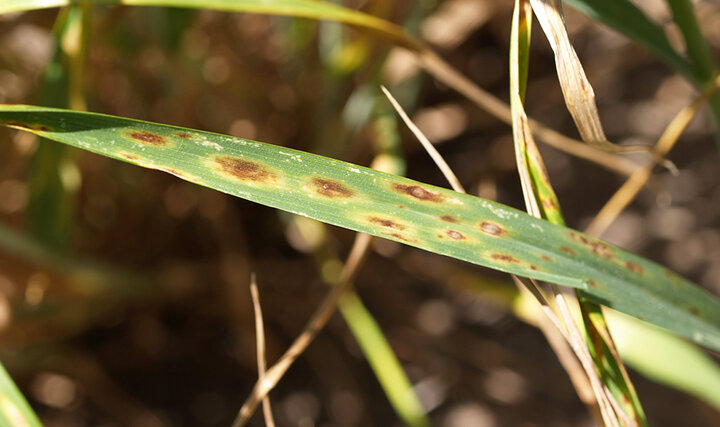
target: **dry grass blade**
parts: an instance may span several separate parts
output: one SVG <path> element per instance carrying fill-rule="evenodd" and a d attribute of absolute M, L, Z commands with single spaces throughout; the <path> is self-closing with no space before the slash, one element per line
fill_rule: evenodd
<path fill-rule="evenodd" d="M 516 162 L 517 162 L 524 199 L 527 211 L 530 215 L 541 218 L 541 210 L 536 197 L 534 197 L 534 192 L 532 180 L 529 173 L 527 165 L 527 147 L 535 144 L 522 104 L 519 94 L 511 89 L 511 104 L 513 111 L 513 138 L 515 145 Z"/>
<path fill-rule="evenodd" d="M 610 393 L 606 393 L 606 389 L 599 377 L 591 355 L 578 328 L 574 321 L 564 294 L 560 290 L 558 286 L 553 286 L 554 296 L 561 314 L 564 319 L 571 319 L 567 324 L 569 338 L 568 342 L 580 361 L 587 375 L 597 400 L 603 420 L 606 426 L 619 426 L 616 414 L 624 420 L 628 419 L 621 410 L 616 413 L 613 408 L 619 405 L 610 403 L 614 398 Z M 627 420 L 623 425 L 633 425 Z"/>
<path fill-rule="evenodd" d="M 652 163 L 647 166 L 635 172 L 630 177 L 602 208 L 586 230 L 589 235 L 601 236 L 624 209 L 628 206 L 650 179 L 656 163 Z M 668 154 L 692 120 L 703 107 L 716 93 L 720 92 L 720 77 L 717 77 L 712 86 L 708 87 L 705 91 L 688 106 L 681 110 L 668 125 L 656 144 L 656 151 L 663 157 Z"/>
<path fill-rule="evenodd" d="M 458 192 L 467 193 L 455 174 L 441 155 L 429 140 L 409 117 L 403 108 L 386 88 L 381 86 L 383 92 L 389 100 L 404 122 L 420 142 L 436 164 L 450 184 L 453 189 Z"/>
<path fill-rule="evenodd" d="M 279 361 L 267 370 L 264 380 L 256 382 L 251 394 L 242 406 L 232 426 L 236 427 L 245 426 L 259 404 L 277 384 L 297 358 L 303 353 L 329 320 L 337 308 L 337 304 L 340 299 L 352 285 L 355 276 L 368 250 L 372 237 L 363 233 L 357 233 L 353 246 L 341 274 L 340 284 L 332 289 L 327 295 L 299 335 L 279 360 Z"/>
<path fill-rule="evenodd" d="M 537 322 L 538 326 L 556 355 L 559 361 L 567 373 L 579 398 L 589 409 L 596 420 L 600 420 L 601 416 L 595 395 L 593 391 L 587 376 L 568 343 L 568 339 L 562 334 L 558 333 L 558 329 L 552 322 L 548 316 L 537 316 Z"/>
<path fill-rule="evenodd" d="M 620 146 L 610 143 L 605 136 L 599 116 L 595 99 L 595 95 L 576 53 L 569 40 L 562 13 L 562 7 L 559 0 L 530 0 L 535 14 L 554 52 L 559 82 L 569 111 L 577 127 L 582 139 L 590 145 L 605 151 L 614 152 L 649 151 L 658 160 L 658 156 L 652 147 L 644 146 Z"/>
<path fill-rule="evenodd" d="M 560 0 L 531 0 L 534 12 L 555 54 L 558 77 L 567 106 L 577 126 L 583 140 L 596 143 L 607 141 L 599 119 L 594 93 L 581 65 L 576 53 L 569 40 L 561 10 Z"/>
<path fill-rule="evenodd" d="M 262 383 L 264 381 L 266 368 L 266 360 L 265 339 L 264 324 L 255 273 L 253 273 L 251 278 L 250 289 L 253 306 L 256 329 L 256 344 L 258 372 L 258 381 Z M 275 426 L 269 397 L 262 398 L 263 413 L 266 426 L 271 427 Z"/>

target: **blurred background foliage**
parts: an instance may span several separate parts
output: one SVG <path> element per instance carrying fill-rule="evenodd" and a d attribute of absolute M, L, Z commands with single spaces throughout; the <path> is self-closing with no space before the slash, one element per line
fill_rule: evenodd
<path fill-rule="evenodd" d="M 44 167 L 38 151 L 60 149 L 29 134 L 1 128 L 0 153 L 0 357 L 46 425 L 224 426 L 230 423 L 256 380 L 254 328 L 248 286 L 251 270 L 257 273 L 266 324 L 269 362 L 277 358 L 311 315 L 349 249 L 354 233 L 326 227 L 184 182 L 171 176 L 68 149 L 60 168 Z M 396 167 L 414 179 L 444 186 L 441 174 L 379 96 L 378 83 L 388 85 L 473 194 L 520 208 L 523 202 L 517 175 L 510 129 L 423 73 L 404 52 L 343 25 L 284 17 L 154 8 L 93 7 L 88 21 L 87 48 L 81 87 L 88 110 L 257 139 L 365 165 L 381 150 L 404 157 Z M 378 239 L 356 282 L 358 292 L 388 338 L 434 423 L 441 426 L 496 425 L 589 425 L 593 422 L 539 331 L 516 318 L 509 306 L 515 291 L 505 275 Z M 670 267 L 715 293 L 720 293 L 720 181 L 713 123 L 708 113 L 695 120 L 670 158 L 682 171 L 677 177 L 663 170 L 605 235 L 605 239 Z M 566 7 L 569 33 L 597 94 L 603 124 L 610 140 L 628 144 L 653 144 L 673 115 L 695 97 L 693 86 L 642 47 Z M 279 425 L 396 425 L 400 423 L 346 326 L 337 315 L 271 395 Z M 511 3 L 488 0 L 357 1 L 344 3 L 401 24 L 424 39 L 480 86 L 507 100 Z M 0 103 L 68 104 L 74 102 L 52 84 L 60 79 L 52 67 L 65 59 L 57 57 L 58 11 L 0 15 Z M 624 178 L 545 146 L 540 146 L 569 226 L 583 228 Z M 567 134 L 576 135 L 557 83 L 552 52 L 538 31 L 532 46 L 526 105 L 527 114 Z M 720 425 L 720 414 L 708 404 L 631 373 L 651 425 Z M 720 50 L 720 4 L 707 0 L 696 3 L 700 25 L 716 57 Z M 683 43 L 663 0 L 640 3 L 645 13 L 664 25 L 672 43 Z M 43 186 L 42 175 L 59 172 L 61 187 Z M 59 219 L 49 233 L 33 226 L 47 217 Z M 37 204 L 63 192 L 67 206 Z"/>

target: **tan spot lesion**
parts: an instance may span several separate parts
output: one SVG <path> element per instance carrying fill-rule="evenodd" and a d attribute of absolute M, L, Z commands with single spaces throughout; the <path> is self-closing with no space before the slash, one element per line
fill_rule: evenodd
<path fill-rule="evenodd" d="M 481 232 L 485 233 L 484 234 L 496 237 L 500 237 L 504 236 L 507 232 L 505 228 L 499 224 L 491 221 L 481 221 L 478 226 Z"/>
<path fill-rule="evenodd" d="M 372 224 L 378 225 L 380 226 L 397 230 L 406 230 L 406 225 L 400 223 L 392 219 L 384 218 L 376 216 L 372 216 L 367 219 Z"/>
<path fill-rule="evenodd" d="M 642 274 L 644 271 L 643 267 L 635 263 L 626 260 L 625 265 L 626 268 L 634 273 L 638 274 Z"/>
<path fill-rule="evenodd" d="M 586 247 L 596 255 L 604 259 L 610 259 L 614 257 L 614 251 L 610 246 L 603 242 L 598 240 L 592 239 L 581 234 L 574 232 L 570 232 L 570 236 L 572 239 Z"/>
<path fill-rule="evenodd" d="M 357 212 L 352 216 L 357 222 L 369 226 L 372 234 L 376 234 L 382 237 L 386 237 L 408 243 L 417 243 L 416 231 L 411 223 L 405 222 L 400 218 L 383 213 L 373 212 Z"/>
<path fill-rule="evenodd" d="M 388 237 L 408 243 L 417 243 L 417 240 L 408 236 L 395 232 L 382 232 L 384 233 L 379 233 L 381 234 Z"/>
<path fill-rule="evenodd" d="M 554 211 L 558 209 L 558 208 L 554 199 L 553 198 L 545 197 L 541 197 L 541 203 L 543 207 L 546 211 Z"/>
<path fill-rule="evenodd" d="M 459 241 L 466 240 L 466 236 L 462 233 L 454 230 L 447 230 L 445 234 L 451 239 Z"/>
<path fill-rule="evenodd" d="M 157 169 L 156 165 L 152 162 L 138 155 L 131 153 L 121 152 L 116 155 L 121 158 L 136 165 L 147 168 Z"/>
<path fill-rule="evenodd" d="M 320 177 L 316 177 L 312 179 L 312 185 L 316 193 L 329 198 L 349 198 L 353 196 L 354 192 L 344 184 L 338 181 Z"/>
<path fill-rule="evenodd" d="M 409 196 L 421 201 L 425 201 L 439 203 L 444 201 L 445 197 L 441 194 L 435 191 L 427 189 L 419 185 L 411 185 L 395 183 L 392 186 L 395 191 L 402 194 Z"/>
<path fill-rule="evenodd" d="M 512 255 L 508 254 L 497 253 L 493 253 L 489 255 L 493 260 L 516 264 L 521 262 L 521 261 Z"/>
<path fill-rule="evenodd" d="M 142 159 L 140 157 L 134 154 L 126 153 L 120 153 L 119 156 L 120 157 L 129 161 L 134 162 L 138 162 Z"/>
<path fill-rule="evenodd" d="M 576 251 L 573 249 L 567 246 L 561 246 L 560 249 L 565 253 L 569 255 L 576 255 Z"/>
<path fill-rule="evenodd" d="M 238 180 L 251 183 L 271 184 L 275 184 L 278 179 L 277 173 L 269 167 L 258 162 L 238 157 L 230 156 L 215 156 L 209 165 L 217 172 L 225 176 Z"/>
<path fill-rule="evenodd" d="M 127 138 L 132 140 L 137 143 L 144 145 L 167 148 L 171 145 L 170 141 L 165 137 L 153 132 L 134 129 L 131 129 L 123 131 L 123 135 Z"/>
<path fill-rule="evenodd" d="M 452 223 L 458 223 L 459 221 L 457 218 L 452 215 L 448 214 L 445 214 L 440 216 L 440 219 L 445 222 Z"/>

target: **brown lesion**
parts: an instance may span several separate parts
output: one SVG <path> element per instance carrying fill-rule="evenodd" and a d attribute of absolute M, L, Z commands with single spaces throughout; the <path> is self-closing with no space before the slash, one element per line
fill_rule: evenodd
<path fill-rule="evenodd" d="M 589 279 L 586 279 L 587 284 L 592 288 L 598 288 L 600 287 L 598 283 L 593 279 L 587 278 Z"/>
<path fill-rule="evenodd" d="M 491 236 L 500 237 L 504 236 L 506 233 L 506 229 L 499 224 L 489 221 L 482 221 L 479 225 L 479 229 L 484 233 Z"/>
<path fill-rule="evenodd" d="M 193 136 L 189 133 L 185 132 L 180 132 L 175 134 L 178 138 L 185 139 L 191 139 L 192 137 Z"/>
<path fill-rule="evenodd" d="M 370 223 L 397 230 L 405 230 L 406 226 L 395 221 L 391 219 L 376 217 L 374 216 L 367 219 Z"/>
<path fill-rule="evenodd" d="M 489 256 L 494 260 L 501 261 L 509 263 L 520 263 L 520 260 L 515 257 L 514 256 L 509 254 L 494 253 Z"/>
<path fill-rule="evenodd" d="M 554 211 L 558 209 L 555 201 L 553 198 L 549 198 L 542 197 L 540 198 L 543 208 L 547 211 Z"/>
<path fill-rule="evenodd" d="M 458 223 L 459 221 L 458 219 L 453 216 L 448 214 L 443 214 L 445 215 L 440 216 L 440 219 L 445 222 L 452 223 Z"/>
<path fill-rule="evenodd" d="M 141 159 L 140 157 L 134 154 L 122 153 L 120 153 L 119 156 L 129 161 L 136 162 L 140 161 Z"/>
<path fill-rule="evenodd" d="M 353 191 L 343 184 L 337 181 L 325 178 L 317 177 L 312 179 L 312 183 L 317 193 L 323 196 L 331 198 L 346 198 L 351 197 L 355 194 Z"/>
<path fill-rule="evenodd" d="M 541 255 L 541 258 L 546 261 L 551 262 L 554 260 L 549 256 L 547 255 L 542 254 L 544 255 Z"/>
<path fill-rule="evenodd" d="M 385 236 L 393 238 L 404 242 L 410 243 L 414 243 L 418 242 L 416 240 L 396 232 L 392 232 L 394 233 L 381 233 Z"/>
<path fill-rule="evenodd" d="M 539 270 L 539 267 L 533 264 L 530 264 L 529 267 L 531 270 L 535 271 Z"/>
<path fill-rule="evenodd" d="M 227 156 L 219 156 L 214 158 L 214 165 L 215 169 L 224 174 L 239 180 L 246 181 L 266 183 L 270 183 L 277 180 L 277 175 L 264 165 L 260 163 L 237 157 Z"/>
<path fill-rule="evenodd" d="M 560 249 L 564 252 L 569 255 L 575 255 L 576 253 L 576 251 L 571 248 L 567 246 L 561 246 Z"/>
<path fill-rule="evenodd" d="M 164 147 L 170 144 L 168 140 L 164 136 L 151 132 L 147 131 L 133 130 L 124 131 L 124 135 L 129 138 L 141 144 L 154 146 L 159 147 Z"/>
<path fill-rule="evenodd" d="M 411 185 L 394 183 L 392 188 L 397 192 L 410 196 L 418 200 L 439 203 L 444 201 L 446 199 L 440 193 L 430 190 L 418 185 Z"/>
<path fill-rule="evenodd" d="M 458 240 L 458 241 L 467 239 L 465 235 L 457 231 L 453 230 L 447 230 L 445 234 L 450 238 L 454 240 Z"/>
<path fill-rule="evenodd" d="M 634 273 L 638 274 L 642 274 L 644 270 L 643 267 L 635 263 L 626 260 L 625 265 L 626 268 Z"/>
<path fill-rule="evenodd" d="M 585 236 L 578 233 L 570 232 L 570 237 L 581 244 L 586 247 L 599 257 L 606 259 L 610 259 L 614 257 L 613 249 L 608 245 L 603 242 L 597 240 L 593 240 Z"/>

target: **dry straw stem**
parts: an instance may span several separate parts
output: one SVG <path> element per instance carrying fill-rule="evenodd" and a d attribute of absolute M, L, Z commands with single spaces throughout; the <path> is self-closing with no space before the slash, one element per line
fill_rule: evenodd
<path fill-rule="evenodd" d="M 409 117 L 403 108 L 387 89 L 386 87 L 381 85 L 381 89 L 405 123 L 431 157 L 455 191 L 462 193 L 467 193 L 455 174 L 441 155 L 429 140 Z"/>
<path fill-rule="evenodd" d="M 596 105 L 594 92 L 587 78 L 581 63 L 569 39 L 564 21 L 560 0 L 530 0 L 535 14 L 554 52 L 558 78 L 567 107 L 573 118 L 583 141 L 594 147 L 606 151 L 618 153 L 622 152 L 645 151 L 650 152 L 656 161 L 661 158 L 652 146 L 619 146 L 609 142 L 604 133 Z"/>
<path fill-rule="evenodd" d="M 611 403 L 615 398 L 610 394 L 606 394 L 602 382 L 599 377 L 588 348 L 576 324 L 564 295 L 557 285 L 551 285 L 555 301 L 567 330 L 564 330 L 557 320 L 549 305 L 545 302 L 538 285 L 533 281 L 520 280 L 513 276 L 514 280 L 524 285 L 539 302 L 542 310 L 563 335 L 576 355 L 580 362 L 591 387 L 595 395 L 595 399 L 584 400 L 589 396 L 586 390 L 587 385 L 584 381 L 574 382 L 581 376 L 576 373 L 578 366 L 573 364 L 564 365 L 578 393 L 586 404 L 592 405 L 597 403 L 600 409 L 600 413 L 606 425 L 615 425 L 617 421 L 612 408 L 620 405 Z M 515 142 L 523 145 L 523 149 L 516 146 L 516 157 L 528 213 L 539 218 L 542 216 L 533 187 L 525 159 L 521 152 L 525 147 L 536 146 L 532 138 L 518 93 L 514 92 L 510 95 L 514 98 L 513 104 L 515 125 L 513 126 Z M 561 362 L 568 358 L 557 356 Z M 546 335 L 556 333 L 549 331 L 544 331 Z M 623 411 L 617 414 L 623 416 Z"/>
<path fill-rule="evenodd" d="M 653 169 L 657 165 L 656 161 L 633 173 L 630 177 L 602 208 L 586 230 L 589 235 L 601 236 L 618 216 L 632 201 L 651 178 Z M 688 106 L 684 108 L 677 114 L 666 128 L 656 144 L 656 150 L 663 157 L 667 155 L 695 116 L 712 97 L 720 91 L 720 77 L 717 77 L 713 84 L 709 87 Z"/>
<path fill-rule="evenodd" d="M 264 325 L 261 306 L 259 299 L 259 294 L 255 274 L 253 273 L 251 277 L 250 289 L 252 302 L 253 306 L 256 330 L 256 344 L 258 372 L 258 381 L 262 383 L 264 381 L 266 368 L 266 351 Z M 269 396 L 262 399 L 263 413 L 266 426 L 271 427 L 275 427 Z"/>
<path fill-rule="evenodd" d="M 611 403 L 615 399 L 599 378 L 598 374 L 591 355 L 587 346 L 577 326 L 569 309 L 569 305 L 564 295 L 557 285 L 553 285 L 552 287 L 557 305 L 560 311 L 563 319 L 569 319 L 566 324 L 570 338 L 568 342 L 580 361 L 588 377 L 596 398 L 604 422 L 606 426 L 620 427 L 616 415 L 621 418 L 624 426 L 630 426 L 634 425 L 622 410 L 614 411 L 613 407 L 620 407 L 617 403 Z"/>
<path fill-rule="evenodd" d="M 539 303 L 542 311 L 556 328 L 555 329 L 543 322 L 538 323 L 546 335 L 556 335 L 560 334 L 575 352 L 585 369 L 587 377 L 579 373 L 581 369 L 577 364 L 577 360 L 567 353 L 567 346 L 559 345 L 562 340 L 550 339 L 553 350 L 559 351 L 558 358 L 563 364 L 583 400 L 593 404 L 592 393 L 587 393 L 588 385 L 582 378 L 590 377 L 590 385 L 598 398 L 600 408 L 607 425 L 617 425 L 616 419 L 613 415 L 612 407 L 607 396 L 604 392 L 601 382 L 596 372 L 589 352 L 572 318 L 569 314 L 569 309 L 561 310 L 564 320 L 570 331 L 570 336 L 566 331 L 553 311 L 536 282 L 511 275 L 517 286 L 526 288 L 536 299 Z M 464 189 L 451 169 L 429 140 L 410 119 L 404 110 L 386 88 L 381 88 L 408 127 L 427 150 L 455 191 L 465 193 Z M 556 298 L 559 304 L 566 304 L 563 298 Z"/>
<path fill-rule="evenodd" d="M 368 250 L 372 237 L 363 233 L 357 233 L 356 237 L 349 255 L 341 274 L 339 285 L 332 288 L 308 322 L 302 332 L 285 352 L 278 362 L 268 369 L 264 378 L 256 383 L 251 394 L 242 406 L 232 426 L 237 427 L 246 425 L 259 404 L 277 384 L 297 358 L 303 353 L 329 320 L 336 309 L 338 301 L 351 287 L 358 270 Z"/>
<path fill-rule="evenodd" d="M 566 371 L 580 399 L 590 410 L 593 416 L 597 419 L 601 418 L 596 398 L 589 381 L 577 358 L 574 354 L 568 343 L 568 339 L 565 334 L 564 329 L 559 328 L 551 321 L 549 316 L 536 316 L 537 325 L 545 337 L 563 367 Z"/>
<path fill-rule="evenodd" d="M 520 63 L 529 44 L 530 24 L 530 3 L 524 0 L 516 0 L 513 21 L 510 62 L 510 85 L 511 109 L 513 116 L 513 134 L 517 165 L 527 210 L 530 215 L 562 223 L 557 201 L 544 165 L 529 127 L 522 100 L 522 84 L 521 69 L 528 66 Z M 550 285 L 555 301 L 565 325 L 566 331 L 560 329 L 581 363 L 596 399 L 582 400 L 593 407 L 597 403 L 602 419 L 606 425 L 614 425 L 620 416 L 625 425 L 630 425 L 630 420 L 622 410 L 617 410 L 620 406 L 601 380 L 587 344 L 581 333 L 571 312 L 566 298 L 570 298 L 573 305 L 578 306 L 579 302 L 574 293 L 566 296 L 557 285 Z M 566 369 L 581 399 L 588 396 L 586 382 L 574 382 L 580 375 L 571 369 L 577 370 L 577 365 L 569 365 Z M 566 49 L 575 54 L 564 30 L 564 24 L 552 34 L 553 49 L 557 52 L 558 39 L 564 38 L 567 43 Z M 595 121 L 588 119 L 590 131 L 605 138 L 595 109 Z M 540 289 L 534 281 L 519 281 L 529 289 Z M 539 200 L 543 194 L 551 204 L 540 209 Z M 542 183 L 542 188 L 538 188 L 531 175 Z M 590 106 L 585 107 L 591 110 L 594 108 L 594 100 Z M 587 132 L 582 132 L 584 140 L 588 138 Z M 551 40 L 551 35 L 546 28 L 547 38 Z M 572 98 L 579 93 L 569 93 Z M 584 79 L 584 72 L 578 74 Z M 558 75 L 561 70 L 558 62 Z M 578 67 L 580 62 L 575 57 Z M 585 80 L 586 85 L 589 89 L 589 83 Z M 544 18 L 539 17 L 541 24 Z"/>

